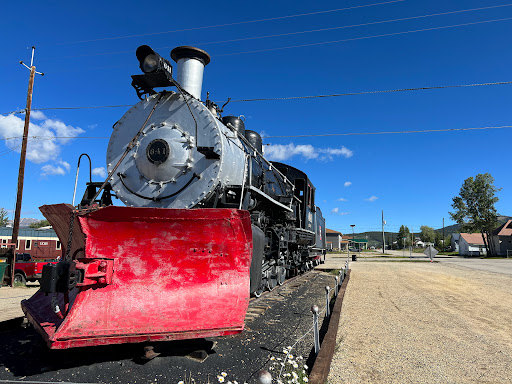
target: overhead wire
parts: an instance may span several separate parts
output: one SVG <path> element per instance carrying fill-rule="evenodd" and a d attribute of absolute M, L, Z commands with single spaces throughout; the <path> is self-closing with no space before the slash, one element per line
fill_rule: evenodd
<path fill-rule="evenodd" d="M 277 34 L 258 36 L 210 42 L 194 43 L 192 45 L 208 45 L 232 42 L 236 42 L 243 41 L 269 38 L 286 36 L 302 34 L 328 31 L 373 25 L 403 21 L 424 18 L 461 13 L 498 8 L 507 7 L 512 6 L 512 2 L 507 4 L 504 4 L 491 6 L 467 9 L 443 12 L 439 13 L 430 14 L 414 16 L 409 17 L 386 20 L 371 22 L 357 24 L 326 28 L 310 30 L 299 31 Z M 172 48 L 174 47 L 161 47 L 156 49 Z"/>
<path fill-rule="evenodd" d="M 189 45 L 196 45 L 200 46 L 217 44 L 262 39 L 296 35 L 328 31 L 374 25 L 403 21 L 439 16 L 462 13 L 485 10 L 512 6 L 512 2 L 507 4 L 504 4 L 482 7 L 443 12 L 393 19 L 356 24 L 318 29 L 298 31 L 285 33 L 266 35 L 224 40 L 208 42 L 201 42 L 189 43 Z M 85 57 L 111 55 L 133 53 L 132 49 L 123 51 L 105 52 L 100 53 L 84 54 L 70 56 L 56 57 L 52 57 L 52 59 L 66 59 L 80 57 Z M 174 46 L 166 46 L 162 47 L 157 47 L 154 49 L 163 49 L 174 48 Z"/>
<path fill-rule="evenodd" d="M 379 135 L 390 134 L 400 134 L 423 133 L 451 132 L 462 131 L 475 131 L 495 129 L 503 129 L 512 128 L 512 125 L 504 125 L 502 126 L 470 127 L 466 128 L 455 128 L 437 129 L 415 130 L 390 131 L 370 132 L 333 133 L 319 134 L 289 135 L 283 135 L 263 136 L 262 139 L 275 138 L 290 138 L 313 137 L 345 136 Z M 96 137 L 90 136 L 86 137 L 76 136 L 30 136 L 29 139 L 38 140 L 70 139 L 110 139 L 110 137 Z M 0 138 L 3 141 L 19 139 L 23 138 L 21 137 L 14 137 Z"/>
<path fill-rule="evenodd" d="M 286 19 L 323 14 L 337 12 L 348 10 L 356 9 L 402 2 L 406 0 L 390 0 L 390 1 L 368 4 L 359 5 L 355 6 L 305 13 L 258 19 L 211 25 L 164 31 L 130 35 L 118 36 L 76 41 L 58 44 L 61 45 L 65 45 L 83 43 L 111 40 L 113 40 L 158 35 L 196 30 L 217 28 L 222 27 L 247 24 L 256 23 Z"/>
<path fill-rule="evenodd" d="M 508 18 L 495 19 L 464 23 L 456 24 L 445 26 L 427 28 L 397 32 L 375 35 L 343 39 L 318 42 L 279 47 L 261 49 L 257 50 L 245 51 L 213 55 L 216 57 L 221 57 L 264 52 L 276 51 L 297 48 L 338 43 L 344 42 L 361 40 L 384 37 L 408 34 L 413 33 L 444 29 L 481 24 L 512 20 L 512 16 Z"/>
<path fill-rule="evenodd" d="M 280 101 L 304 99 L 325 98 L 333 97 L 350 96 L 372 94 L 378 94 L 400 92 L 431 90 L 458 88 L 464 88 L 484 86 L 504 85 L 508 85 L 512 84 L 512 81 L 500 81 L 496 82 L 474 83 L 436 86 L 418 87 L 394 89 L 352 92 L 333 94 L 295 96 L 283 97 L 265 98 L 239 99 L 231 100 L 230 103 L 237 102 L 272 101 Z M 132 107 L 132 104 L 123 104 L 121 105 L 86 106 L 68 107 L 56 107 L 34 108 L 30 109 L 33 111 L 61 110 L 99 109 L 100 108 L 113 108 Z M 16 114 L 24 114 L 26 110 L 17 110 L 1 114 L 3 115 Z"/>
<path fill-rule="evenodd" d="M 294 135 L 264 136 L 263 139 L 270 138 L 289 138 L 312 137 L 344 136 L 371 135 L 398 134 L 425 133 L 443 132 L 466 131 L 484 130 L 497 129 L 501 129 L 512 128 L 512 125 L 506 125 L 502 126 L 473 127 L 467 128 L 453 128 L 439 129 L 417 130 L 390 131 L 370 132 L 363 132 L 341 133 L 314 134 Z"/>
<path fill-rule="evenodd" d="M 463 84 L 451 85 L 437 86 L 421 87 L 407 88 L 383 90 L 353 92 L 334 94 L 314 95 L 268 98 L 239 99 L 230 100 L 231 103 L 236 102 L 270 101 L 280 101 L 289 100 L 306 99 L 321 98 L 334 97 L 349 96 L 369 94 L 375 94 L 388 93 L 401 92 L 425 90 L 443 89 L 458 88 L 471 87 L 512 84 L 512 81 L 505 81 L 501 82 L 495 82 L 479 83 Z"/>

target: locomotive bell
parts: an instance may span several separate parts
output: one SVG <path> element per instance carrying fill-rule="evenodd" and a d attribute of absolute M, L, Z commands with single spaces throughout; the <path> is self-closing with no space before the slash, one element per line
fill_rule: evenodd
<path fill-rule="evenodd" d="M 210 61 L 210 57 L 208 53 L 198 48 L 189 46 L 181 46 L 171 50 L 171 57 L 177 64 L 177 82 L 189 93 L 197 99 L 201 101 L 201 93 L 204 68 Z"/>

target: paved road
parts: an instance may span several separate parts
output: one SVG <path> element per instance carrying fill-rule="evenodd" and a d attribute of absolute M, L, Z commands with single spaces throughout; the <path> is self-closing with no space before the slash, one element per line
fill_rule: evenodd
<path fill-rule="evenodd" d="M 469 268 L 481 271 L 491 272 L 509 275 L 512 275 L 512 259 L 473 259 L 463 258 L 455 257 L 457 258 L 443 259 L 439 259 L 440 262 L 450 264 L 454 266 L 465 268 Z"/>
<path fill-rule="evenodd" d="M 447 263 L 455 267 L 464 268 L 469 268 L 474 270 L 481 271 L 512 275 L 512 258 L 508 259 L 490 259 L 468 258 L 453 256 L 447 256 L 443 255 L 434 258 L 434 261 L 441 263 Z M 430 259 L 423 254 L 414 252 L 410 258 L 408 252 L 404 258 L 401 251 L 386 251 L 392 255 L 384 256 L 378 253 L 369 253 L 365 252 L 358 255 L 358 259 L 357 263 L 364 262 L 408 262 L 429 261 Z M 342 268 L 347 260 L 346 254 L 327 254 L 325 263 L 315 268 L 319 270 L 329 270 Z M 353 263 L 350 258 L 350 264 Z"/>

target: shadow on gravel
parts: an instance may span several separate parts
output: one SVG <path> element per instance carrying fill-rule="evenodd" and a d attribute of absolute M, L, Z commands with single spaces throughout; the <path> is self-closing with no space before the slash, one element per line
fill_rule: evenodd
<path fill-rule="evenodd" d="M 216 354 L 213 342 L 204 339 L 186 340 L 114 345 L 78 348 L 65 350 L 50 350 L 37 332 L 30 326 L 22 327 L 23 317 L 5 322 L 0 322 L 0 336 L 3 346 L 0 350 L 0 367 L 6 367 L 14 376 L 30 376 L 62 369 L 75 368 L 106 362 L 118 362 L 122 367 L 128 359 L 139 365 L 143 365 L 150 361 L 143 358 L 144 354 L 144 347 L 150 345 L 154 347 L 154 352 L 159 354 L 159 357 L 167 357 L 171 356 L 197 358 L 201 356 Z"/>

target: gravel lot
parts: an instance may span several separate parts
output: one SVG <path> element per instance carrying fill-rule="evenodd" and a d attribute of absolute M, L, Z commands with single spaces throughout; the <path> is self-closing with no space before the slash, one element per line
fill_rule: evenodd
<path fill-rule="evenodd" d="M 350 263 L 352 271 L 350 281 L 344 299 L 336 350 L 328 380 L 329 384 L 348 383 L 512 383 L 512 276 L 488 272 L 481 272 L 455 265 L 439 263 L 377 262 L 362 262 Z"/>
<path fill-rule="evenodd" d="M 23 317 L 24 315 L 20 304 L 22 300 L 31 297 L 37 290 L 39 286 L 35 284 L 31 284 L 30 286 L 26 287 L 21 287 L 13 288 L 4 286 L 0 288 L 0 323 L 17 317 Z"/>

